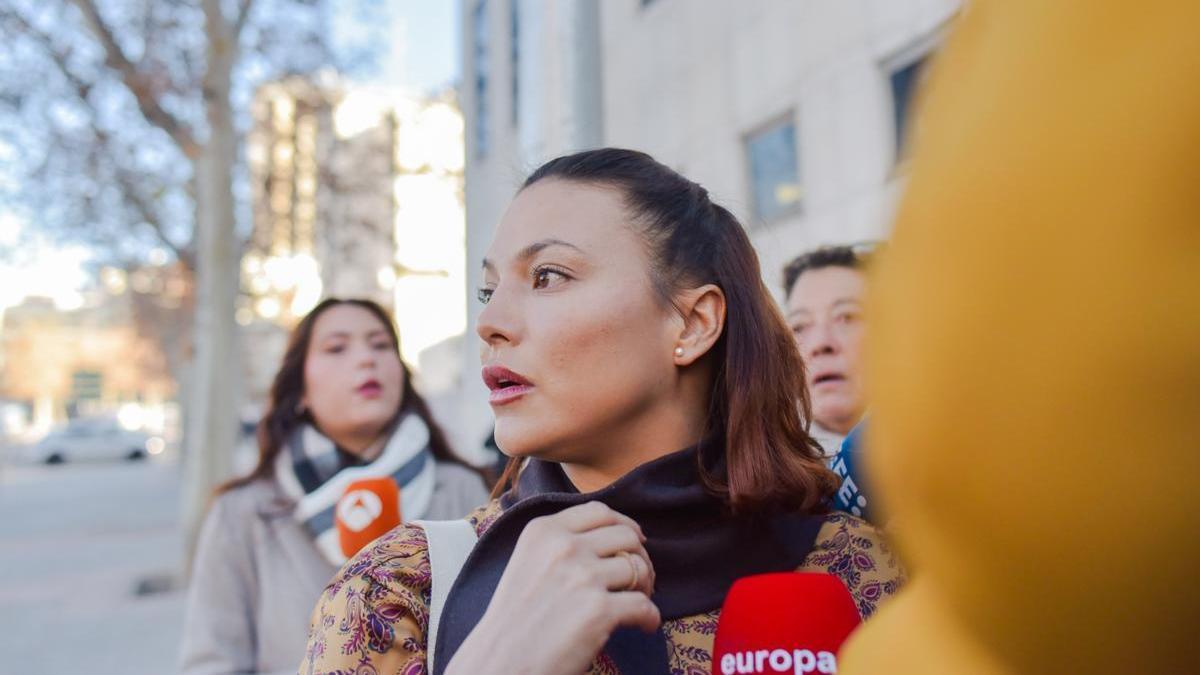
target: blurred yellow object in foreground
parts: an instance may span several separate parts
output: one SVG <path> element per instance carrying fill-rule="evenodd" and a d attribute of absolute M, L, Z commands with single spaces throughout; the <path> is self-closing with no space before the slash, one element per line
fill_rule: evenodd
<path fill-rule="evenodd" d="M 842 673 L 1194 673 L 1200 654 L 1194 635 L 1200 622 L 1200 214 L 1200 1 L 982 0 L 967 3 L 949 45 L 936 62 L 921 114 L 910 181 L 891 245 L 874 278 L 870 362 L 873 401 L 868 469 L 893 520 L 897 544 L 915 572 L 915 582 L 852 638 L 842 656 Z"/>

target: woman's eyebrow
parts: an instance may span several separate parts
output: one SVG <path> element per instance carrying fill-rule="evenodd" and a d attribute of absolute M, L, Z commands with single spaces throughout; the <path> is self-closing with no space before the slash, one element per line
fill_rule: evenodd
<path fill-rule="evenodd" d="M 547 238 L 535 242 L 520 250 L 516 258 L 521 261 L 525 261 L 531 258 L 544 249 L 555 246 L 561 246 L 573 249 L 581 253 L 585 253 L 582 249 L 572 243 L 556 238 Z M 483 269 L 489 271 L 495 271 L 495 264 L 487 258 L 484 258 L 482 262 Z"/>

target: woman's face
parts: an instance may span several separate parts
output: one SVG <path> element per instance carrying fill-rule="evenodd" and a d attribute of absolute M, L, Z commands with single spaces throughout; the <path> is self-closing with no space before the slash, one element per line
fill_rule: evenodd
<path fill-rule="evenodd" d="M 585 463 L 622 450 L 622 439 L 635 439 L 639 430 L 653 425 L 654 414 L 677 392 L 673 350 L 684 320 L 657 300 L 651 283 L 648 252 L 642 237 L 631 227 L 618 190 L 546 178 L 519 193 L 500 222 L 484 262 L 484 296 L 490 296 L 478 319 L 483 374 L 496 420 L 496 442 L 510 456 L 536 456 L 554 461 Z"/>
<path fill-rule="evenodd" d="M 346 450 L 359 453 L 377 439 L 399 408 L 402 398 L 404 375 L 397 351 L 387 328 L 372 312 L 354 305 L 341 304 L 324 311 L 315 322 L 305 361 L 304 376 L 304 403 L 321 431 Z"/>
<path fill-rule="evenodd" d="M 857 270 L 838 266 L 831 266 L 804 272 L 796 281 L 787 301 L 788 320 L 806 367 L 807 384 L 811 401 L 814 421 L 829 430 L 846 434 L 861 419 L 866 407 L 861 359 L 864 330 L 862 307 L 865 285 L 863 274 Z"/>

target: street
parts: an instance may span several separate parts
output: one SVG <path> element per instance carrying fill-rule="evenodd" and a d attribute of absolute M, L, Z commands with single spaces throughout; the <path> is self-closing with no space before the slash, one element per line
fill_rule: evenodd
<path fill-rule="evenodd" d="M 51 467 L 7 465 L 0 468 L 0 616 L 0 670 L 9 673 L 109 673 L 161 675 L 175 671 L 185 596 L 178 583 L 165 584 L 181 571 L 182 547 L 178 524 L 179 500 L 179 471 L 176 463 L 154 461 L 137 463 L 73 464 Z M 164 592 L 138 594 L 139 586 L 171 586 Z"/>

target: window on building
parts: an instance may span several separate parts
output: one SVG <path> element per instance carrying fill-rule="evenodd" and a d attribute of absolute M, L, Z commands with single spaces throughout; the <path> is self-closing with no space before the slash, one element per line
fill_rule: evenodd
<path fill-rule="evenodd" d="M 77 402 L 88 401 L 99 401 L 102 396 L 103 375 L 100 371 L 88 370 L 77 370 L 72 373 L 71 390 L 71 399 Z"/>
<path fill-rule="evenodd" d="M 474 151 L 477 157 L 482 157 L 487 154 L 489 138 L 488 129 L 488 78 L 489 74 L 487 8 L 486 0 L 479 0 L 472 11 L 472 28 L 474 79 Z"/>
<path fill-rule="evenodd" d="M 510 0 L 510 61 L 511 83 L 511 123 L 515 128 L 519 122 L 519 104 L 520 82 L 519 78 L 520 56 L 519 42 L 520 38 L 520 0 Z"/>
<path fill-rule="evenodd" d="M 745 142 L 755 214 L 760 220 L 769 222 L 800 209 L 802 193 L 799 177 L 796 144 L 796 125 L 790 118 L 748 135 Z"/>
<path fill-rule="evenodd" d="M 906 143 L 910 121 L 910 107 L 915 93 L 922 79 L 926 63 L 928 57 L 923 57 L 892 72 L 889 78 L 893 102 L 894 126 L 894 146 L 896 150 L 896 162 L 900 161 L 905 157 Z"/>

